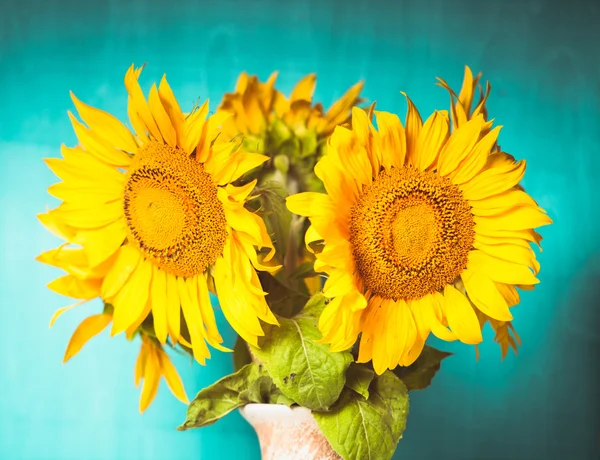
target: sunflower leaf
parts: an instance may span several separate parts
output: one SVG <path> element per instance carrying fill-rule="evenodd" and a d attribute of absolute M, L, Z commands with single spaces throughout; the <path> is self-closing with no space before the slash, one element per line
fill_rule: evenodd
<path fill-rule="evenodd" d="M 440 368 L 442 360 L 450 356 L 451 354 L 426 345 L 417 360 L 411 365 L 407 367 L 396 367 L 393 372 L 402 380 L 407 387 L 409 391 L 421 390 L 427 388 L 431 383 L 435 375 Z"/>
<path fill-rule="evenodd" d="M 261 272 L 258 274 L 263 290 L 268 293 L 266 300 L 272 312 L 281 317 L 290 318 L 299 313 L 310 298 L 307 294 L 292 289 L 286 286 L 273 276 L 266 272 Z"/>
<path fill-rule="evenodd" d="M 345 389 L 336 405 L 326 412 L 313 412 L 313 416 L 317 422 L 321 430 L 335 451 L 345 459 L 383 460 L 392 458 L 393 454 L 405 428 L 409 405 L 407 388 L 392 372 L 388 371 L 374 379 L 369 387 L 369 395 L 368 399 L 348 388 Z"/>
<path fill-rule="evenodd" d="M 252 362 L 252 359 L 248 347 L 247 343 L 239 335 L 234 346 L 233 353 L 234 368 L 236 372 L 246 365 Z"/>
<path fill-rule="evenodd" d="M 369 399 L 369 387 L 373 380 L 374 376 L 374 371 L 365 365 L 355 363 L 351 363 L 346 373 L 346 387 L 351 389 L 366 399 Z"/>
<path fill-rule="evenodd" d="M 189 405 L 185 422 L 176 429 L 180 431 L 211 425 L 234 410 L 247 404 L 254 403 L 268 403 L 292 405 L 293 401 L 286 397 L 273 382 L 263 365 L 250 363 L 236 372 L 221 379 L 212 385 L 201 390 Z"/>
<path fill-rule="evenodd" d="M 318 318 L 325 305 L 325 297 L 319 294 L 311 298 L 300 313 L 290 318 L 279 318 L 280 326 L 267 328 L 264 336 L 259 343 L 260 348 L 251 347 L 251 352 L 266 368 L 281 392 L 298 404 L 313 410 L 326 410 L 336 402 L 346 382 L 345 372 L 352 360 L 351 354 L 347 352 L 330 352 L 328 345 L 316 343 L 322 337 L 317 327 Z"/>

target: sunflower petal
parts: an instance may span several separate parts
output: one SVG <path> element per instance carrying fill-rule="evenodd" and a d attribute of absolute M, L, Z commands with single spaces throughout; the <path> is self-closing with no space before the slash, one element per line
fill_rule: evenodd
<path fill-rule="evenodd" d="M 93 315 L 83 320 L 73 333 L 66 350 L 63 361 L 65 363 L 79 352 L 82 348 L 90 339 L 103 331 L 110 323 L 112 319 L 112 315 L 106 314 L 99 314 L 97 315 Z"/>
<path fill-rule="evenodd" d="M 467 299 L 464 295 L 451 285 L 447 285 L 444 290 L 444 310 L 446 314 L 450 328 L 456 335 L 461 342 L 469 344 L 479 344 L 482 340 L 482 336 L 480 326 L 475 312 Z"/>

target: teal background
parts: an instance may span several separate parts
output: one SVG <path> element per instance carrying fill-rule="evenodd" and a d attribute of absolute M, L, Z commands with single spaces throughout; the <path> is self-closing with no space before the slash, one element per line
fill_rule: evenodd
<path fill-rule="evenodd" d="M 185 417 L 185 406 L 177 401 L 163 384 L 155 401 L 144 415 L 138 413 L 139 392 L 133 386 L 133 368 L 140 344 L 102 334 L 65 366 L 60 362 L 74 327 L 98 305 L 87 305 L 65 314 L 51 330 L 47 325 L 54 310 L 69 303 L 44 287 L 58 272 L 33 261 L 36 255 L 59 244 L 37 221 L 34 215 L 55 204 L 45 190 L 56 180 L 41 158 L 58 156 L 60 143 L 76 143 L 66 112 L 71 106 L 69 89 L 85 101 L 126 120 L 126 94 L 122 81 L 128 65 L 149 62 L 141 80 L 145 89 L 165 72 L 183 106 L 190 107 L 198 97 L 211 99 L 213 109 L 223 93 L 232 89 L 242 69 L 264 78 L 279 69 L 279 88 L 287 93 L 304 73 L 318 72 L 316 98 L 328 105 L 358 79 L 367 80 L 363 96 L 378 101 L 378 108 L 405 114 L 406 106 L 400 91 L 407 91 L 423 114 L 448 105 L 448 95 L 433 84 L 439 75 L 458 89 L 466 63 L 492 82 L 489 111 L 504 128 L 499 139 L 503 149 L 529 161 L 524 185 L 556 222 L 544 230 L 540 288 L 524 294 L 514 323 L 524 342 L 519 354 L 501 362 L 499 348 L 487 329 L 479 363 L 471 346 L 435 343 L 453 353 L 428 391 L 413 393 L 408 427 L 395 459 L 591 459 L 600 457 L 598 358 L 600 315 L 599 191 L 600 147 L 600 1 L 371 1 L 297 0 L 286 3 L 267 0 L 192 2 L 18 0 L 0 2 L 0 255 L 0 459 L 259 459 L 258 445 L 252 428 L 236 413 L 206 429 L 180 433 L 173 430 Z M 175 358 L 189 395 L 232 370 L 230 355 L 215 353 L 208 367 L 192 366 L 184 358 Z M 230 345 L 234 336 L 220 316 L 220 325 Z"/>

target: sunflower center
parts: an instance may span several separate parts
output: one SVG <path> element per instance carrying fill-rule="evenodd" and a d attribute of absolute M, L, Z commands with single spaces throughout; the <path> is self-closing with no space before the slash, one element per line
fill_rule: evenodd
<path fill-rule="evenodd" d="M 204 170 L 203 165 L 180 150 L 157 142 L 152 142 L 140 149 L 127 175 L 124 202 L 124 211 L 129 232 L 129 241 L 140 249 L 145 257 L 164 270 L 177 276 L 190 277 L 203 272 L 222 255 L 227 236 L 227 230 L 224 209 L 217 196 L 217 188 L 209 174 Z"/>
<path fill-rule="evenodd" d="M 381 172 L 377 179 L 363 190 L 351 213 L 350 240 L 358 272 L 367 290 L 384 298 L 409 300 L 420 298 L 441 289 L 455 280 L 466 267 L 468 255 L 474 241 L 474 223 L 469 204 L 463 197 L 459 188 L 447 179 L 430 172 L 424 172 L 411 168 L 393 168 Z"/>

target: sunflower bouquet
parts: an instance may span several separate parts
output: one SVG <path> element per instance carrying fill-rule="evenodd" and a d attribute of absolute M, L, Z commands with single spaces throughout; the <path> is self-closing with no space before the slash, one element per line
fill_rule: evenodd
<path fill-rule="evenodd" d="M 491 86 L 483 90 L 467 66 L 459 95 L 438 78 L 450 96 L 450 110 L 435 111 L 424 121 L 410 98 L 404 124 L 397 115 L 362 104 L 358 82 L 327 110 L 312 100 L 316 75 L 305 76 L 287 97 L 275 88 L 277 73 L 264 82 L 243 72 L 233 93 L 226 94 L 214 114 L 206 102 L 183 111 L 165 77 L 145 95 L 138 81 L 142 69 L 131 66 L 125 76 L 130 127 L 71 95 L 80 120 L 68 112 L 79 143 L 74 147 L 62 146 L 62 157 L 45 160 L 61 181 L 48 189 L 61 203 L 38 218 L 65 243 L 37 258 L 67 273 L 48 284 L 50 290 L 78 301 L 55 312 L 51 325 L 66 310 L 100 298 L 102 307 L 77 326 L 66 348 L 65 362 L 77 354 L 87 341 L 110 326 L 110 335 L 124 334 L 142 345 L 135 369 L 135 384 L 143 383 L 139 405 L 142 413 L 156 396 L 162 376 L 173 394 L 189 406 L 182 430 L 210 425 L 233 410 L 257 403 L 309 409 L 312 424 L 322 433 L 332 454 L 347 459 L 387 459 L 392 456 L 406 424 L 409 391 L 426 388 L 448 354 L 425 344 L 431 333 L 442 340 L 478 345 L 486 322 L 490 324 L 503 355 L 521 342 L 512 325 L 511 308 L 520 302 L 519 290 L 532 290 L 540 267 L 532 247 L 543 239 L 534 229 L 552 221 L 520 185 L 526 163 L 502 151 L 498 144 L 499 127 L 487 118 L 486 102 Z M 203 366 L 213 350 L 232 352 L 236 371 L 200 391 L 191 403 L 168 353 L 181 350 Z M 225 344 L 217 326 L 216 308 L 239 335 L 236 344 Z"/>

